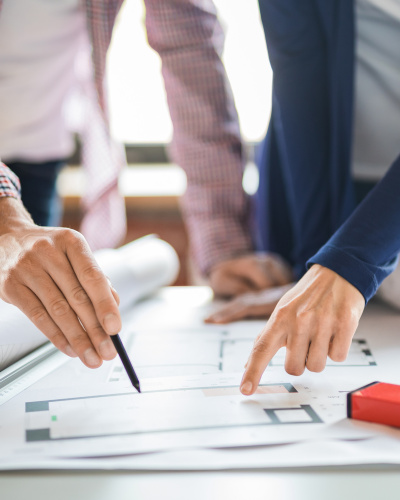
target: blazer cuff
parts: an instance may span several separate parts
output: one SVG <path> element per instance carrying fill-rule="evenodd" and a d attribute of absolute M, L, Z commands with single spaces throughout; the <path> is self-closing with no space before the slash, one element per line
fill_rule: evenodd
<path fill-rule="evenodd" d="M 394 268 L 393 261 L 386 266 L 378 266 L 372 265 L 361 260 L 349 253 L 331 245 L 324 245 L 313 257 L 308 260 L 306 265 L 308 270 L 314 264 L 319 264 L 330 269 L 340 275 L 360 291 L 367 303 L 375 294 L 381 282 Z M 377 275 L 381 275 L 381 280 L 377 279 Z"/>

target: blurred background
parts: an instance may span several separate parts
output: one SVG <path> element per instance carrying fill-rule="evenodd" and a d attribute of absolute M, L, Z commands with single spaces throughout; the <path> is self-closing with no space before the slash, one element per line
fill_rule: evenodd
<path fill-rule="evenodd" d="M 167 146 L 172 136 L 172 128 L 161 73 L 161 63 L 157 54 L 148 46 L 144 24 L 145 10 L 142 0 L 126 0 L 119 15 L 108 57 L 107 79 L 112 133 L 116 139 L 125 145 L 128 165 L 120 179 L 121 188 L 126 200 L 128 223 L 127 241 L 155 232 L 175 248 L 181 260 L 181 271 L 176 284 L 183 285 L 191 283 L 187 236 L 179 211 L 178 198 L 185 191 L 186 181 L 183 170 L 169 162 L 166 151 Z M 239 117 L 243 138 L 246 144 L 248 161 L 243 180 L 244 189 L 251 195 L 256 191 L 258 182 L 257 171 L 253 162 L 255 148 L 265 134 L 270 115 L 272 74 L 268 59 L 259 13 L 257 0 L 214 0 L 226 37 L 223 59 L 232 88 Z M 78 229 L 81 216 L 79 203 L 83 188 L 83 177 L 80 171 L 79 149 L 59 178 L 58 188 L 64 200 L 64 225 Z"/>

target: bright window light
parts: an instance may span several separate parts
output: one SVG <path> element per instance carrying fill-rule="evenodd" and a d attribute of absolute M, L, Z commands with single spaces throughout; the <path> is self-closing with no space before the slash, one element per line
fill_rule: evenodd
<path fill-rule="evenodd" d="M 166 143 L 170 141 L 172 130 L 160 68 L 160 58 L 147 44 L 144 23 L 144 4 L 139 0 L 126 0 L 122 8 L 109 53 L 108 66 L 108 83 L 110 102 L 111 127 L 115 138 L 126 143 Z M 264 135 L 269 118 L 271 106 L 271 84 L 272 76 L 265 45 L 258 8 L 258 0 L 214 0 L 226 33 L 226 42 L 223 58 L 232 87 L 240 119 L 244 139 L 251 142 L 260 140 Z"/>

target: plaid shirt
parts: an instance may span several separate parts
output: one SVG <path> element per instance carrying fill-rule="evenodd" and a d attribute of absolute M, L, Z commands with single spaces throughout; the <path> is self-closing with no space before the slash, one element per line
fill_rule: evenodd
<path fill-rule="evenodd" d="M 162 61 L 162 70 L 174 132 L 170 150 L 173 160 L 186 171 L 188 182 L 188 189 L 180 202 L 188 230 L 193 254 L 200 269 L 206 273 L 212 265 L 224 260 L 250 251 L 252 247 L 248 221 L 249 211 L 248 200 L 242 188 L 242 179 L 244 160 L 237 115 L 232 95 L 220 57 L 223 46 L 224 38 L 212 0 L 145 0 L 147 33 L 150 46 L 158 52 Z M 123 0 L 82 0 L 87 14 L 88 29 L 92 45 L 92 56 L 98 100 L 106 118 L 106 102 L 103 86 L 107 53 L 115 20 Z M 0 165 L 0 196 L 18 196 L 18 182 L 6 166 Z"/>

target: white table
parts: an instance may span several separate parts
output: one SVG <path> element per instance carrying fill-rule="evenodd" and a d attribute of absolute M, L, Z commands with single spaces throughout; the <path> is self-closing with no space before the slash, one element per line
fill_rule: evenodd
<path fill-rule="evenodd" d="M 365 500 L 383 498 L 387 500 L 400 498 L 400 469 L 395 467 L 375 466 L 359 467 L 269 470 L 263 471 L 185 472 L 149 472 L 145 473 L 127 472 L 28 472 L 0 473 L 0 500 L 7 500 L 68 500 L 72 499 L 99 500 L 123 500 L 128 499 L 143 500 L 172 500 L 245 499 L 303 500 L 358 499 Z M 162 291 L 155 297 L 159 313 L 152 321 L 152 327 L 169 321 L 170 326 L 180 326 L 201 319 L 209 309 L 214 306 L 210 303 L 210 293 L 205 288 L 195 289 L 170 288 Z M 382 306 L 374 304 L 363 321 L 368 321 L 371 327 L 382 326 L 386 317 L 388 328 L 400 328 L 400 316 Z M 148 307 L 145 303 L 135 308 L 137 324 L 146 324 Z"/>
<path fill-rule="evenodd" d="M 63 500 L 134 500 L 220 500 L 235 499 L 314 500 L 376 500 L 380 498 L 390 500 L 399 498 L 400 480 L 399 470 L 366 470 L 329 471 L 323 470 L 303 471 L 293 470 L 275 471 L 245 472 L 161 473 L 89 473 L 85 472 L 67 473 L 14 473 L 0 474 L 0 495 L 2 500 L 48 500 L 52 499 Z"/>

